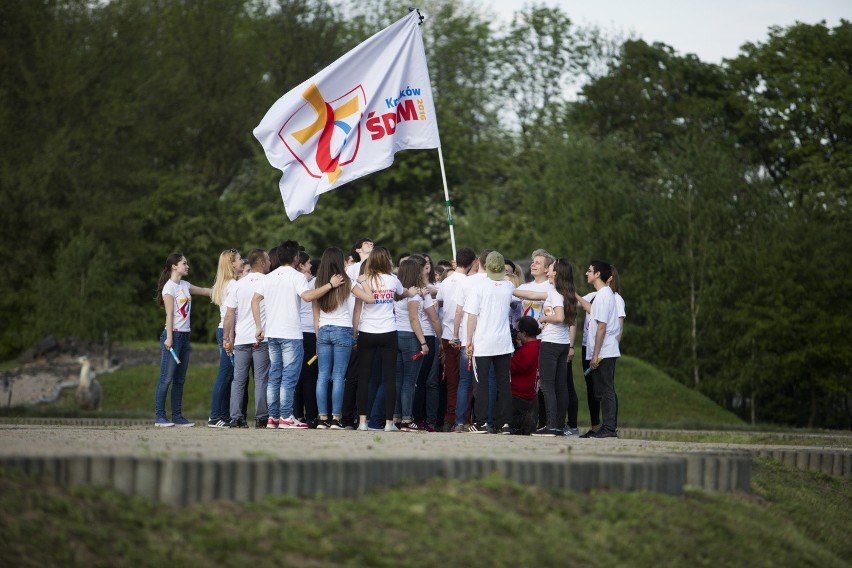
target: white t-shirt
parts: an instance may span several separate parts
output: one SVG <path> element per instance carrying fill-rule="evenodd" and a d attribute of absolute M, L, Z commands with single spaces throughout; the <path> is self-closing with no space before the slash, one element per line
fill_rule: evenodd
<path fill-rule="evenodd" d="M 614 293 L 614 297 L 616 304 L 619 319 L 620 318 L 626 318 L 625 303 L 623 297 L 618 293 Z"/>
<path fill-rule="evenodd" d="M 411 298 L 405 298 L 394 302 L 394 311 L 397 331 L 404 332 L 414 332 L 409 318 L 409 302 L 417 302 L 417 316 L 420 321 L 423 308 L 423 299 L 419 294 Z"/>
<path fill-rule="evenodd" d="M 558 323 L 548 322 L 544 327 L 540 337 L 541 341 L 551 343 L 566 344 L 570 344 L 570 325 L 563 323 Z M 555 288 L 551 288 L 543 305 L 543 315 L 550 316 L 555 314 L 555 308 L 560 307 L 564 308 L 564 298 Z"/>
<path fill-rule="evenodd" d="M 394 314 L 394 294 L 402 294 L 404 290 L 403 286 L 395 275 L 383 274 L 381 278 L 381 284 L 377 288 L 375 282 L 370 283 L 376 303 L 372 304 L 363 303 L 358 330 L 369 333 L 386 333 L 397 330 Z"/>
<path fill-rule="evenodd" d="M 590 313 L 585 313 L 585 310 L 583 310 L 585 314 L 582 343 L 582 346 L 587 347 L 587 356 L 591 357 L 592 353 L 588 348 L 590 331 L 592 319 Z M 588 302 L 592 302 L 595 297 L 597 293 L 592 291 L 591 293 L 584 295 L 583 299 Z"/>
<path fill-rule="evenodd" d="M 473 339 L 474 347 L 474 356 L 490 356 L 508 354 L 514 352 L 509 325 L 509 316 L 510 304 L 513 299 L 512 293 L 514 289 L 513 284 L 507 280 L 495 281 L 486 277 L 477 281 L 477 285 L 470 295 L 465 298 L 464 309 L 465 313 L 478 316 Z"/>
<path fill-rule="evenodd" d="M 351 328 L 353 324 L 352 321 L 352 307 L 354 304 L 354 295 L 350 293 L 350 296 L 339 304 L 336 309 L 331 312 L 325 312 L 320 309 L 319 325 L 320 327 L 328 325 L 333 326 L 347 327 Z M 350 287 L 353 288 L 357 285 L 356 279 L 350 279 Z"/>
<path fill-rule="evenodd" d="M 223 328 L 224 319 L 227 311 L 227 307 L 225 305 L 225 300 L 227 297 L 230 289 L 237 281 L 232 279 L 226 283 L 223 287 L 222 292 L 222 302 L 220 306 L 220 321 L 217 328 Z"/>
<path fill-rule="evenodd" d="M 604 358 L 620 357 L 620 353 L 618 344 L 619 322 L 617 307 L 613 292 L 608 286 L 604 286 L 598 291 L 592 306 L 591 319 L 595 320 L 590 324 L 589 339 L 587 350 L 589 358 L 593 356 L 595 347 L 597 328 L 597 322 L 606 322 L 606 331 L 600 351 L 598 356 Z"/>
<path fill-rule="evenodd" d="M 440 312 L 440 318 L 442 326 L 442 338 L 448 340 L 453 340 L 453 330 L 456 307 L 456 301 L 455 297 L 456 291 L 468 277 L 459 272 L 455 272 L 441 282 L 439 288 L 436 298 L 438 302 L 442 302 L 442 306 Z"/>
<path fill-rule="evenodd" d="M 522 316 L 529 316 L 537 319 L 542 315 L 544 304 L 544 300 L 528 300 L 524 299 L 522 302 Z M 522 284 L 518 288 L 518 290 L 547 293 L 555 287 L 547 280 L 540 283 L 534 281 Z"/>
<path fill-rule="evenodd" d="M 256 328 L 251 308 L 251 304 L 254 294 L 259 291 L 260 287 L 263 283 L 265 275 L 258 272 L 251 272 L 239 280 L 229 288 L 228 295 L 225 301 L 226 308 L 232 308 L 236 309 L 235 320 L 235 334 L 234 345 L 241 345 L 254 344 Z M 260 302 L 261 326 L 266 329 L 266 311 L 265 302 Z"/>
<path fill-rule="evenodd" d="M 469 296 L 473 294 L 476 289 L 478 284 L 484 279 L 489 280 L 485 273 L 479 271 L 477 274 L 466 277 L 456 289 L 455 302 L 456 306 L 462 306 L 463 310 L 463 315 L 459 329 L 459 339 L 462 346 L 467 346 L 467 318 L 466 302 Z"/>
<path fill-rule="evenodd" d="M 264 337 L 282 339 L 303 339 L 300 317 L 301 303 L 300 295 L 308 289 L 308 284 L 304 275 L 291 266 L 282 266 L 267 275 L 257 290 L 263 297 L 263 304 L 265 304 L 267 318 L 264 327 Z"/>
<path fill-rule="evenodd" d="M 304 333 L 315 333 L 313 314 L 312 302 L 306 302 L 300 298 L 300 321 L 303 334 Z M 309 282 L 307 284 L 307 289 L 311 290 L 315 289 L 316 279 L 315 277 Z"/>
<path fill-rule="evenodd" d="M 347 276 L 349 276 L 350 280 L 355 281 L 357 280 L 360 274 L 361 265 L 363 261 L 358 262 L 354 263 L 347 268 L 346 271 Z"/>
<path fill-rule="evenodd" d="M 436 307 L 436 301 L 432 298 L 430 294 L 426 294 L 418 311 L 421 328 L 425 336 L 436 337 L 436 333 L 428 316 L 426 310 L 431 307 Z"/>
<path fill-rule="evenodd" d="M 190 283 L 181 279 L 177 284 L 170 279 L 165 284 L 162 293 L 164 303 L 166 294 L 173 296 L 173 332 L 190 332 L 191 295 L 190 292 Z"/>

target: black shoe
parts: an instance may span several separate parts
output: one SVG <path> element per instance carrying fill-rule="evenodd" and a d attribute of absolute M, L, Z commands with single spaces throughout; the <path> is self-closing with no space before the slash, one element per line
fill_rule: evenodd
<path fill-rule="evenodd" d="M 618 438 L 617 432 L 606 428 L 603 428 L 597 432 L 589 432 L 588 435 L 589 438 L 601 439 L 602 438 Z"/>
<path fill-rule="evenodd" d="M 330 421 L 325 419 L 318 419 L 316 422 L 316 429 L 328 429 L 330 426 Z"/>
<path fill-rule="evenodd" d="M 480 426 L 476 424 L 472 424 L 468 427 L 467 432 L 475 434 L 480 434 L 487 433 L 488 429 L 487 425 Z"/>
<path fill-rule="evenodd" d="M 499 432 L 500 434 L 505 435 L 510 435 L 512 434 L 512 430 L 508 424 L 504 424 L 504 425 Z"/>
<path fill-rule="evenodd" d="M 268 420 L 268 417 L 259 417 L 261 418 L 256 418 L 255 428 L 261 429 L 266 429 Z"/>
<path fill-rule="evenodd" d="M 579 436 L 581 438 L 590 438 L 592 434 L 596 433 L 595 432 L 591 430 L 590 430 L 585 433 Z"/>
<path fill-rule="evenodd" d="M 231 419 L 227 427 L 234 428 L 248 428 L 248 425 L 245 419 L 241 418 L 235 419 L 237 420 Z"/>
<path fill-rule="evenodd" d="M 328 429 L 340 430 L 344 429 L 344 428 L 340 421 L 336 419 L 332 419 L 328 426 L 330 428 Z"/>
<path fill-rule="evenodd" d="M 532 436 L 543 437 L 551 437 L 562 436 L 563 434 L 562 429 L 551 429 L 545 426 L 545 427 L 540 428 L 531 434 Z"/>

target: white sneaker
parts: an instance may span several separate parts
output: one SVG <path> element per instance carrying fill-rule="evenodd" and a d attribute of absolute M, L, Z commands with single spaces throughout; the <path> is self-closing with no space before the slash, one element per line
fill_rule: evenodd
<path fill-rule="evenodd" d="M 290 417 L 286 419 L 282 418 L 279 422 L 278 427 L 288 429 L 305 429 L 309 428 L 308 424 L 302 422 L 296 418 L 291 414 Z"/>

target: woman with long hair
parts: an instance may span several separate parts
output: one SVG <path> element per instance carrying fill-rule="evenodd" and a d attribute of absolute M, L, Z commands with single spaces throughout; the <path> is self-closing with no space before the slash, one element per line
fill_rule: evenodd
<path fill-rule="evenodd" d="M 213 387 L 211 409 L 207 426 L 213 428 L 225 428 L 230 420 L 229 404 L 230 400 L 230 388 L 233 380 L 234 368 L 230 355 L 223 347 L 223 323 L 227 309 L 224 305 L 224 301 L 232 284 L 236 281 L 243 267 L 243 260 L 239 252 L 235 249 L 229 249 L 222 252 L 219 257 L 216 279 L 210 293 L 211 301 L 220 308 L 220 320 L 216 332 L 216 338 L 219 348 L 220 359 L 218 373 Z"/>
<path fill-rule="evenodd" d="M 317 429 L 344 429 L 341 423 L 346 373 L 354 343 L 353 334 L 353 318 L 349 300 L 352 293 L 364 302 L 371 303 L 376 300 L 361 288 L 346 274 L 345 259 L 342 249 L 335 247 L 328 247 L 322 255 L 316 277 L 316 287 L 321 287 L 330 282 L 333 276 L 339 275 L 344 279 L 344 283 L 312 303 L 314 326 L 317 338 L 318 378 L 316 386 L 316 396 L 318 411 Z M 331 416 L 329 416 L 329 403 L 328 399 L 329 381 L 331 381 Z"/>
<path fill-rule="evenodd" d="M 160 427 L 182 426 L 190 427 L 195 425 L 182 415 L 182 393 L 190 357 L 190 319 L 192 294 L 210 296 L 212 290 L 195 286 L 182 279 L 189 274 L 189 263 L 182 253 L 175 252 L 168 257 L 159 277 L 156 302 L 165 309 L 166 315 L 165 327 L 160 337 L 161 351 L 161 369 L 155 392 L 155 426 Z M 171 400 L 172 420 L 166 417 L 165 402 L 171 384 Z"/>
<path fill-rule="evenodd" d="M 353 334 L 357 334 L 358 364 L 357 404 L 359 415 L 359 431 L 369 431 L 367 420 L 369 409 L 368 385 L 374 358 L 380 356 L 385 396 L 385 432 L 399 432 L 393 421 L 396 397 L 396 373 L 395 368 L 398 346 L 398 340 L 394 310 L 394 301 L 407 295 L 412 296 L 416 294 L 415 290 L 406 291 L 398 279 L 393 273 L 391 255 L 385 247 L 375 246 L 365 264 L 364 273 L 358 277 L 358 283 L 375 302 L 367 305 L 360 296 L 356 301 L 353 323 L 358 323 L 353 329 Z"/>
<path fill-rule="evenodd" d="M 539 358 L 540 387 L 544 396 L 547 424 L 532 434 L 538 436 L 579 436 L 577 425 L 577 397 L 570 364 L 573 359 L 574 351 L 573 344 L 577 312 L 576 293 L 571 266 L 565 258 L 558 258 L 547 268 L 547 278 L 553 286 L 547 293 L 526 291 L 516 291 L 515 295 L 523 299 L 544 300 L 543 314 L 538 321 L 545 324 L 542 331 Z M 568 416 L 568 428 L 565 429 L 566 412 Z"/>
<path fill-rule="evenodd" d="M 422 326 L 420 313 L 423 309 L 423 298 L 419 295 L 398 299 L 394 304 L 398 344 L 396 359 L 396 393 L 394 421 L 401 421 L 401 431 L 417 431 L 419 427 L 413 418 L 415 387 L 425 358 L 431 351 Z M 413 254 L 399 263 L 398 278 L 404 288 L 415 288 L 422 290 L 425 284 L 422 268 Z M 421 255 L 420 260 L 425 261 Z"/>

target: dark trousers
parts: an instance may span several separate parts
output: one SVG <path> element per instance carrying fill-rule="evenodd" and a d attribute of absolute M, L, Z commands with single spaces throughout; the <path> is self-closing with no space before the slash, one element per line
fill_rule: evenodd
<path fill-rule="evenodd" d="M 617 414 L 618 406 L 614 383 L 615 377 L 615 369 L 617 358 L 604 358 L 600 363 L 596 369 L 591 372 L 594 384 L 595 393 L 596 397 L 600 404 L 602 419 L 602 430 L 606 430 L 614 432 L 617 430 Z"/>
<path fill-rule="evenodd" d="M 450 425 L 455 424 L 459 378 L 460 352 L 458 345 L 452 344 L 449 340 L 441 339 L 444 349 L 443 372 L 443 381 L 445 382 L 446 394 L 446 409 L 444 419 L 444 423 Z"/>
<path fill-rule="evenodd" d="M 434 428 L 438 422 L 438 409 L 440 401 L 440 369 L 435 366 L 438 348 L 436 336 L 425 335 L 425 339 L 430 352 L 422 358 L 423 360 L 416 383 L 413 408 L 413 420 L 418 423 L 425 422 Z"/>
<path fill-rule="evenodd" d="M 493 366 L 496 380 L 497 401 L 493 427 L 499 428 L 503 425 L 509 423 L 512 410 L 512 399 L 510 377 L 510 369 L 511 353 L 501 355 L 487 356 L 474 356 L 474 362 L 478 379 L 474 379 L 475 413 L 478 426 L 482 426 L 484 421 L 488 414 L 489 400 L 489 375 Z"/>
<path fill-rule="evenodd" d="M 540 387 L 544 397 L 547 416 L 546 421 L 548 429 L 560 429 L 564 428 L 568 402 L 568 392 L 567 387 L 568 367 L 567 358 L 569 346 L 565 344 L 546 342 L 542 342 L 539 354 L 539 367 Z"/>
<path fill-rule="evenodd" d="M 525 435 L 529 435 L 537 428 L 538 420 L 538 403 L 537 398 L 531 399 L 526 399 L 512 395 L 512 413 L 509 424 L 513 434 Z"/>
<path fill-rule="evenodd" d="M 308 361 L 316 355 L 317 338 L 315 333 L 303 333 L 303 344 L 304 352 L 301 373 L 294 394 L 294 414 L 296 418 L 303 419 L 311 423 L 318 419 L 318 411 L 316 395 L 316 388 L 318 376 L 318 365 L 317 361 L 308 366 Z"/>
<path fill-rule="evenodd" d="M 369 383 L 373 359 L 378 356 L 381 360 L 385 401 L 385 420 L 392 420 L 394 415 L 396 396 L 396 361 L 398 348 L 397 331 L 376 334 L 360 331 L 357 344 L 359 354 L 358 369 L 358 385 L 356 395 L 359 415 L 368 415 Z"/>
<path fill-rule="evenodd" d="M 587 401 L 590 417 L 591 426 L 596 426 L 600 424 L 600 404 L 595 395 L 594 383 L 592 377 L 592 373 L 584 374 L 587 391 Z M 582 348 L 582 358 L 584 370 L 589 369 L 589 365 L 590 361 L 587 357 L 587 351 L 585 345 Z"/>
<path fill-rule="evenodd" d="M 344 425 L 353 424 L 357 422 L 357 413 L 356 405 L 358 381 L 358 367 L 359 355 L 356 344 L 351 353 L 345 377 L 343 405 L 341 421 Z"/>

